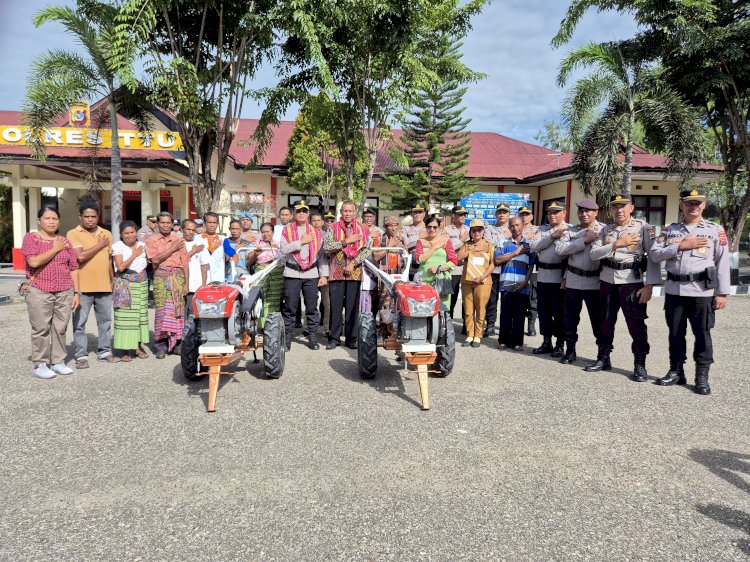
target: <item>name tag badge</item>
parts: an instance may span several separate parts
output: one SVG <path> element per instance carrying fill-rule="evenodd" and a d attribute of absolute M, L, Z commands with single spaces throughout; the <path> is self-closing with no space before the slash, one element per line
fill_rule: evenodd
<path fill-rule="evenodd" d="M 483 257 L 472 257 L 471 260 L 472 265 L 478 266 L 482 266 L 483 265 L 485 261 Z"/>

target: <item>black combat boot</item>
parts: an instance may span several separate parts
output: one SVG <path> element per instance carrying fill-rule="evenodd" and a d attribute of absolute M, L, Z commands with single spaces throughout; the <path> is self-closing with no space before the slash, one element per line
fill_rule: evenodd
<path fill-rule="evenodd" d="M 552 344 L 551 337 L 546 337 L 545 335 L 542 345 L 534 349 L 532 353 L 535 355 L 548 354 L 552 352 L 553 350 Z"/>
<path fill-rule="evenodd" d="M 636 356 L 634 363 L 634 371 L 631 376 L 631 380 L 635 382 L 644 382 L 648 380 L 648 374 L 646 368 L 646 356 Z"/>
<path fill-rule="evenodd" d="M 684 371 L 683 363 L 671 363 L 668 373 L 663 377 L 656 380 L 655 384 L 663 386 L 668 386 L 676 384 L 680 385 L 684 385 L 687 383 Z"/>
<path fill-rule="evenodd" d="M 320 346 L 317 341 L 317 335 L 316 331 L 312 330 L 314 331 L 310 331 L 308 338 L 308 348 L 312 350 L 317 350 L 321 347 Z"/>
<path fill-rule="evenodd" d="M 705 395 L 711 395 L 711 390 L 708 381 L 710 365 L 708 364 L 696 364 L 696 383 L 693 390 L 696 394 Z"/>
<path fill-rule="evenodd" d="M 565 346 L 564 342 L 561 338 L 557 338 L 557 343 L 550 357 L 558 358 L 562 358 L 565 354 Z"/>
<path fill-rule="evenodd" d="M 536 312 L 532 312 L 527 319 L 527 326 L 528 324 L 526 335 L 529 336 L 536 336 L 537 334 L 535 326 L 536 322 L 537 314 Z"/>
<path fill-rule="evenodd" d="M 285 344 L 286 350 L 287 352 L 291 350 L 292 338 L 292 330 L 286 330 L 285 333 Z"/>
<path fill-rule="evenodd" d="M 600 350 L 598 354 L 597 359 L 595 362 L 588 365 L 584 368 L 584 371 L 589 372 L 610 371 L 612 367 L 610 360 L 610 352 Z"/>
<path fill-rule="evenodd" d="M 577 357 L 576 350 L 576 344 L 573 342 L 567 342 L 567 351 L 560 361 L 560 363 L 565 364 L 572 364 L 576 361 Z"/>

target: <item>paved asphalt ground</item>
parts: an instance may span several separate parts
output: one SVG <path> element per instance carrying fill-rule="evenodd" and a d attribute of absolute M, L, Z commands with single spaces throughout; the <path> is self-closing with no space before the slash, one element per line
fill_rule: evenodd
<path fill-rule="evenodd" d="M 432 411 L 419 411 L 416 376 L 396 368 L 391 353 L 381 353 L 379 377 L 371 382 L 358 379 L 355 352 L 343 349 L 312 352 L 295 342 L 281 380 L 264 380 L 258 365 L 240 363 L 235 377 L 224 377 L 216 413 L 206 414 L 207 383 L 185 384 L 176 357 L 106 366 L 93 360 L 91 369 L 47 382 L 31 378 L 27 316 L 23 304 L 0 306 L 0 355 L 5 361 L 0 414 L 0 560 L 596 560 L 747 560 L 750 556 L 750 388 L 747 363 L 750 340 L 750 298 L 733 297 L 714 330 L 717 361 L 712 376 L 713 396 L 699 397 L 685 388 L 632 383 L 625 375 L 632 365 L 626 329 L 619 323 L 613 373 L 593 374 L 525 353 L 499 351 L 495 341 L 479 349 L 459 348 L 456 369 L 448 379 L 431 379 Z M 649 304 L 652 351 L 648 365 L 652 377 L 663 375 L 668 365 L 661 298 Z M 579 354 L 590 360 L 595 354 L 589 330 L 584 328 Z M 540 337 L 527 339 L 527 346 L 539 344 Z"/>

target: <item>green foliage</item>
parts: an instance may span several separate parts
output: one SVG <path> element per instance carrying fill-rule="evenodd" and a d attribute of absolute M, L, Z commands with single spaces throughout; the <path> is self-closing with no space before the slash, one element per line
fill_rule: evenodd
<path fill-rule="evenodd" d="M 461 86 L 462 82 L 481 77 L 467 69 L 461 61 L 461 43 L 448 34 L 441 32 L 432 32 L 422 40 L 420 49 L 426 66 L 436 77 L 420 87 L 419 96 L 414 100 L 410 116 L 403 122 L 403 133 L 391 155 L 397 166 L 384 178 L 399 188 L 392 196 L 391 207 L 399 209 L 408 209 L 419 201 L 426 201 L 431 205 L 454 204 L 473 191 L 466 176 L 470 145 L 470 133 L 465 130 L 470 121 L 462 117 L 464 109 L 461 104 L 466 88 Z"/>
<path fill-rule="evenodd" d="M 145 58 L 145 79 L 152 92 L 149 100 L 174 114 L 185 149 L 196 209 L 200 213 L 217 208 L 223 188 L 223 178 L 231 145 L 235 138 L 244 101 L 251 93 L 250 84 L 260 64 L 272 55 L 277 3 L 270 0 L 229 0 L 218 2 L 211 0 L 125 0 L 120 10 L 114 36 L 113 62 L 116 68 L 126 73 L 125 63 L 132 55 Z M 130 72 L 125 81 L 134 92 L 139 80 Z"/>
<path fill-rule="evenodd" d="M 641 126 L 649 145 L 668 155 L 668 173 L 678 174 L 684 183 L 689 180 L 702 155 L 703 144 L 700 140 L 700 126 L 697 113 L 664 81 L 662 69 L 625 58 L 625 51 L 619 43 L 589 43 L 571 51 L 561 63 L 558 79 L 559 85 L 564 85 L 573 71 L 580 68 L 591 68 L 592 72 L 577 81 L 568 93 L 563 105 L 562 116 L 576 147 L 573 165 L 576 176 L 587 196 L 595 195 L 600 205 L 605 204 L 615 191 L 630 192 L 632 173 L 632 156 L 637 124 Z"/>
<path fill-rule="evenodd" d="M 286 40 L 282 46 L 283 61 L 278 65 L 281 80 L 277 88 L 264 93 L 269 101 L 255 139 L 262 145 L 268 142 L 269 125 L 277 122 L 279 114 L 293 101 L 299 101 L 315 90 L 325 92 L 337 106 L 337 127 L 349 146 L 354 146 L 356 137 L 362 135 L 367 153 L 365 191 L 369 190 L 377 154 L 389 139 L 389 122 L 405 107 L 409 107 L 420 89 L 437 76 L 426 65 L 419 52 L 420 41 L 431 30 L 462 33 L 469 29 L 469 18 L 480 10 L 485 0 L 473 0 L 462 5 L 456 0 L 420 0 L 412 2 L 397 0 L 321 0 L 314 2 L 299 0 L 282 0 L 277 7 L 277 13 L 283 17 Z M 353 154 L 342 153 L 342 165 L 347 171 L 347 191 L 349 197 L 355 197 Z"/>

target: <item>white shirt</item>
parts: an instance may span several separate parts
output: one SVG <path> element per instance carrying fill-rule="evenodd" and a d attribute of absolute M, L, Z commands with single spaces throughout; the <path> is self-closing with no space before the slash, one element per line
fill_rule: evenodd
<path fill-rule="evenodd" d="M 219 235 L 220 241 L 218 247 L 211 253 L 209 252 L 209 270 L 207 278 L 207 283 L 216 282 L 224 282 L 226 276 L 225 272 L 226 264 L 223 246 L 224 235 Z M 200 240 L 206 243 L 205 239 L 201 237 Z M 210 250 L 206 249 L 207 252 Z"/>
<path fill-rule="evenodd" d="M 274 241 L 280 244 L 283 231 L 286 225 L 281 224 L 277 224 L 275 225 L 274 226 L 274 233 L 272 239 Z"/>
<path fill-rule="evenodd" d="M 211 256 L 205 246 L 205 241 L 194 238 L 192 241 L 185 241 L 186 252 L 190 253 L 196 244 L 200 244 L 204 245 L 204 249 L 190 257 L 188 269 L 189 270 L 188 289 L 188 293 L 194 293 L 203 283 L 201 270 L 203 265 L 209 265 Z M 209 280 L 209 276 L 207 271 L 207 283 Z"/>
<path fill-rule="evenodd" d="M 133 261 L 128 268 L 128 269 L 137 273 L 143 272 L 146 268 L 148 264 L 144 242 L 137 241 L 135 246 L 144 248 L 143 252 L 137 257 Z M 118 255 L 122 256 L 123 262 L 130 258 L 133 253 L 131 249 L 121 241 L 119 241 L 113 244 L 111 255 L 114 256 Z M 116 263 L 115 265 L 115 271 L 117 271 Z"/>

